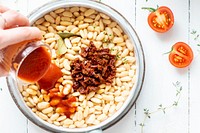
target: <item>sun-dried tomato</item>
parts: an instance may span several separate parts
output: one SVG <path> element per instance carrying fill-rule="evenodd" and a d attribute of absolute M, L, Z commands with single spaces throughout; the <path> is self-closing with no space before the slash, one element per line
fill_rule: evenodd
<path fill-rule="evenodd" d="M 110 49 L 106 48 L 101 49 L 97 49 L 93 43 L 94 42 L 91 42 L 89 47 L 83 48 L 82 47 L 80 55 L 86 59 L 82 61 L 78 58 L 77 58 L 70 64 L 71 68 L 72 77 L 74 80 L 73 86 L 72 86 L 75 91 L 78 91 L 83 94 L 86 94 L 92 91 L 96 91 L 100 88 L 98 86 L 101 84 L 111 84 L 114 77 L 115 77 L 116 73 L 116 66 L 115 68 L 116 56 L 111 54 L 110 53 Z"/>

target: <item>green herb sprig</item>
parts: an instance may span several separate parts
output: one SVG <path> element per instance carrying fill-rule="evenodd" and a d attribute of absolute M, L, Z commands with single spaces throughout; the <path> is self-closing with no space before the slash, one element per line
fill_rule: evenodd
<path fill-rule="evenodd" d="M 197 41 L 197 46 L 200 46 L 200 42 L 199 39 L 200 35 L 198 34 L 196 30 L 192 30 L 191 34 L 194 36 L 194 41 Z"/>
<path fill-rule="evenodd" d="M 152 114 L 154 114 L 160 112 L 160 111 L 164 113 L 165 114 L 167 110 L 168 110 L 174 107 L 178 106 L 179 101 L 181 96 L 182 86 L 181 86 L 179 81 L 178 81 L 174 83 L 173 84 L 173 85 L 176 89 L 176 99 L 172 104 L 168 106 L 163 106 L 161 103 L 155 111 L 151 111 L 150 113 L 150 110 L 146 108 L 142 111 L 144 111 L 144 117 L 143 122 L 138 125 L 141 127 L 141 133 L 144 133 L 144 129 L 145 123 L 148 117 L 148 119 L 150 119 Z"/>
<path fill-rule="evenodd" d="M 119 52 L 117 52 L 116 57 L 117 60 L 121 58 L 119 54 Z"/>
<path fill-rule="evenodd" d="M 123 58 L 122 61 L 122 63 L 127 64 L 128 62 L 127 58 Z"/>

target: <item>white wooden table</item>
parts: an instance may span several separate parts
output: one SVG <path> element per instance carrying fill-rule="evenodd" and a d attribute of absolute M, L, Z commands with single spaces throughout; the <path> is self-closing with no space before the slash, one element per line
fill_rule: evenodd
<path fill-rule="evenodd" d="M 176 97 L 176 88 L 171 84 L 179 80 L 183 88 L 178 106 L 167 110 L 165 116 L 161 111 L 152 115 L 151 118 L 146 120 L 144 130 L 145 133 L 195 133 L 200 131 L 199 120 L 200 122 L 200 90 L 199 86 L 200 74 L 200 60 L 199 53 L 200 47 L 196 45 L 199 42 L 194 40 L 194 37 L 191 33 L 193 29 L 200 33 L 200 14 L 199 12 L 200 0 L 148 0 L 148 2 L 145 0 L 102 0 L 102 2 L 111 6 L 117 10 L 126 17 L 136 30 L 141 40 L 144 49 L 146 60 L 146 75 L 144 85 L 141 93 L 135 105 L 123 119 L 115 125 L 103 132 L 106 133 L 141 133 L 139 124 L 144 120 L 144 113 L 143 109 L 147 108 L 151 111 L 156 110 L 160 104 L 167 106 L 173 103 Z M 27 120 L 17 107 L 9 94 L 5 78 L 0 78 L 0 104 L 0 133 L 48 133 L 31 123 L 29 120 Z M 174 13 L 175 19 L 175 23 L 173 27 L 169 32 L 162 34 L 158 34 L 151 30 L 147 23 L 148 11 L 142 10 L 141 7 L 155 7 L 163 5 L 170 7 Z M 168 52 L 171 48 L 172 45 L 179 41 L 187 42 L 193 49 L 195 58 L 189 68 L 179 69 L 176 68 L 171 65 L 168 60 L 168 55 L 163 55 L 163 53 Z M 51 0 L 0 0 L 0 4 L 4 5 L 17 10 L 26 15 L 32 11 L 35 8 Z"/>

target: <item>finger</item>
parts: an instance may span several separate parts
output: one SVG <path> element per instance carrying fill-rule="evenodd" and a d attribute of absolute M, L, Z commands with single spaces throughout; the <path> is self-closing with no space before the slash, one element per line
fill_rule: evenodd
<path fill-rule="evenodd" d="M 12 28 L 12 27 L 21 26 L 27 26 L 29 25 L 29 21 L 28 18 L 21 14 L 13 10 L 9 10 L 7 11 L 2 14 L 1 14 L 4 19 L 5 19 L 6 23 L 7 24 L 5 24 L 3 29 Z"/>
<path fill-rule="evenodd" d="M 10 45 L 19 43 L 24 41 L 35 40 L 40 40 L 42 37 L 41 31 L 38 28 L 34 27 L 17 27 L 19 28 L 14 28 L 6 30 L 0 30 L 0 49 L 4 48 L 5 47 Z"/>
<path fill-rule="evenodd" d="M 0 6 L 0 13 L 2 13 L 8 10 L 10 9 L 1 5 Z"/>
<path fill-rule="evenodd" d="M 0 14 L 0 29 L 4 29 L 5 25 L 6 25 L 6 21 L 3 17 L 1 13 Z"/>

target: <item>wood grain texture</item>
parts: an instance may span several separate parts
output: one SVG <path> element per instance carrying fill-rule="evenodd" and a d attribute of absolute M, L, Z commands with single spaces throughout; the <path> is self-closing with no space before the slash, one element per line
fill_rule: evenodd
<path fill-rule="evenodd" d="M 174 103 L 176 90 L 172 83 L 180 80 L 183 89 L 178 107 L 168 110 L 165 115 L 161 112 L 152 115 L 153 118 L 146 120 L 145 133 L 194 133 L 200 130 L 199 122 L 200 120 L 200 95 L 199 83 L 200 75 L 200 58 L 199 53 L 200 47 L 196 45 L 199 41 L 194 41 L 194 36 L 189 33 L 193 30 L 196 30 L 200 35 L 200 26 L 199 22 L 200 18 L 199 10 L 200 2 L 199 0 L 178 0 L 174 1 L 164 0 L 145 0 L 102 0 L 102 2 L 109 5 L 121 13 L 132 25 L 136 30 L 142 43 L 144 49 L 146 60 L 146 75 L 143 88 L 139 98 L 136 104 L 124 118 L 115 125 L 103 132 L 106 133 L 140 133 L 140 128 L 139 124 L 143 121 L 144 116 L 143 111 L 144 108 L 148 108 L 152 111 L 157 109 L 159 104 L 162 104 L 167 106 Z M 5 78 L 0 78 L 0 87 L 3 91 L 0 91 L 0 103 L 1 107 L 0 112 L 0 133 L 49 133 L 36 126 L 26 119 L 16 106 L 13 101 L 8 91 Z M 175 19 L 175 23 L 173 27 L 169 32 L 162 34 L 156 33 L 148 27 L 147 18 L 149 12 L 141 9 L 143 7 L 156 7 L 157 5 L 162 6 L 162 5 L 170 7 L 174 13 Z M 189 68 L 179 69 L 173 67 L 168 60 L 168 55 L 163 55 L 163 53 L 168 52 L 171 48 L 172 45 L 180 40 L 187 43 L 192 47 L 195 56 L 194 60 Z M 16 10 L 20 10 L 22 14 L 26 15 L 38 7 L 51 0 L 0 0 L 0 4 L 2 4 Z"/>
<path fill-rule="evenodd" d="M 173 110 L 173 109 L 168 111 L 170 112 L 163 116 L 163 112 L 154 114 L 151 119 L 147 120 L 145 128 L 145 133 L 151 133 L 156 132 L 161 133 L 165 132 L 174 133 L 182 132 L 180 133 L 188 133 L 188 69 L 179 69 L 175 68 L 169 63 L 168 58 L 168 54 L 163 54 L 170 50 L 172 45 L 177 42 L 180 41 L 188 42 L 188 1 L 186 0 L 179 1 L 157 0 L 149 0 L 149 2 L 145 3 L 141 0 L 137 0 L 136 5 L 137 8 L 136 13 L 136 28 L 141 39 L 143 44 L 146 57 L 146 69 L 147 67 L 145 82 L 142 92 L 137 102 L 137 106 L 136 110 L 137 116 L 137 122 L 138 124 L 143 121 L 143 109 L 148 108 L 151 112 L 157 109 L 159 104 L 163 104 L 163 106 L 167 106 L 174 103 L 172 102 L 175 98 L 176 89 L 172 85 L 173 82 L 180 81 L 183 87 L 183 90 L 181 98 L 180 103 L 177 109 Z M 152 7 L 156 8 L 157 4 L 160 6 L 164 5 L 170 7 L 174 13 L 175 19 L 175 23 L 172 29 L 164 34 L 156 33 L 148 26 L 147 19 L 149 12 L 141 9 L 141 8 L 145 6 Z M 140 128 L 139 126 L 136 131 L 139 132 Z M 176 127 L 174 126 L 176 123 Z"/>

